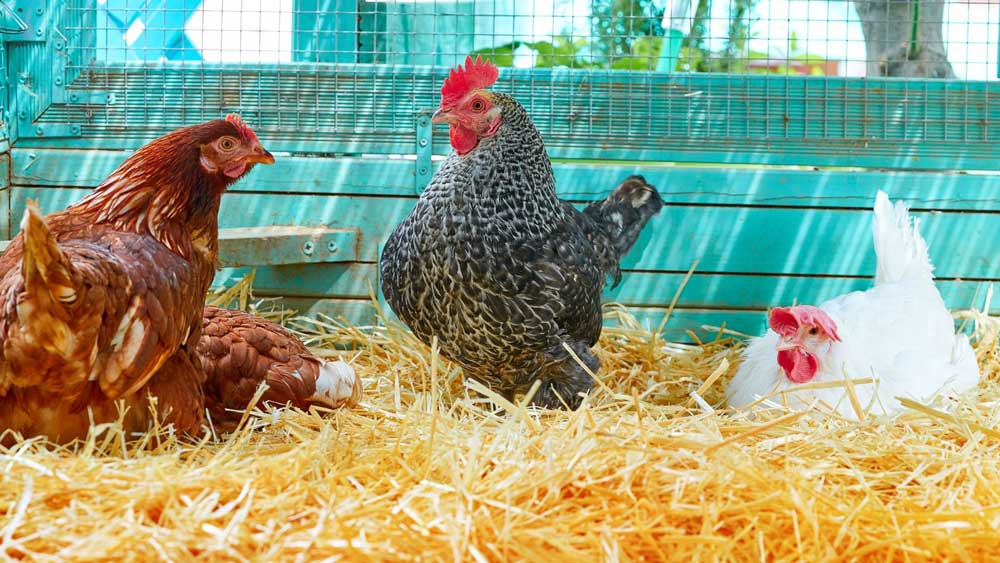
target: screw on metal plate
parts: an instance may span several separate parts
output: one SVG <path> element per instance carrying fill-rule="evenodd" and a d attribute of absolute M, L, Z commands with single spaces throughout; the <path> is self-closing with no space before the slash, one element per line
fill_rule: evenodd
<path fill-rule="evenodd" d="M 57 77 L 54 78 L 54 83 L 57 85 L 61 85 L 63 81 L 63 79 L 62 78 L 57 76 Z"/>
<path fill-rule="evenodd" d="M 40 126 L 38 127 L 37 127 L 35 131 L 38 136 L 44 136 L 44 128 Z"/>
<path fill-rule="evenodd" d="M 72 125 L 71 128 L 71 133 L 74 135 L 78 135 L 81 133 L 81 129 L 79 125 Z"/>
<path fill-rule="evenodd" d="M 79 94 L 74 93 L 70 94 L 70 100 L 74 102 L 77 101 L 78 101 L 79 96 L 77 95 Z"/>
<path fill-rule="evenodd" d="M 335 241 L 330 241 L 329 243 L 328 241 L 327 249 L 329 253 L 335 253 L 340 249 Z"/>
<path fill-rule="evenodd" d="M 312 241 L 306 241 L 303 245 L 302 251 L 305 255 L 310 256 L 313 254 L 315 245 Z"/>
<path fill-rule="evenodd" d="M 416 192 L 420 193 L 430 180 L 432 160 L 432 126 L 429 111 L 422 111 L 417 114 L 416 141 L 416 174 L 414 175 Z"/>

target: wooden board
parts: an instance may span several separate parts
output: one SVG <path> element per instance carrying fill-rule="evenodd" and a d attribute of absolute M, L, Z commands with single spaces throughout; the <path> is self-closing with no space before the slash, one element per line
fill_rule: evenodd
<path fill-rule="evenodd" d="M 876 267 L 871 238 L 871 212 L 866 209 L 785 208 L 729 206 L 670 205 L 653 219 L 623 263 L 625 269 L 649 271 L 685 271 L 698 260 L 700 272 L 786 275 L 873 276 Z M 289 194 L 277 199 L 273 194 L 235 193 L 225 195 L 220 213 L 220 228 L 281 225 L 324 226 L 335 228 L 357 228 L 361 234 L 358 252 L 359 261 L 376 262 L 379 243 L 385 239 L 413 206 L 414 198 L 393 198 Z M 992 212 L 920 212 L 922 233 L 928 242 L 938 277 L 983 280 L 1000 279 L 1000 260 L 996 260 L 993 241 L 1000 240 L 1000 222 Z M 26 199 L 40 199 L 44 213 L 58 210 L 79 199 L 87 190 L 14 186 L 11 193 L 11 216 L 21 217 Z"/>
<path fill-rule="evenodd" d="M 587 201 L 603 197 L 622 180 L 632 174 L 640 174 L 661 190 L 668 203 L 707 205 L 754 205 L 784 207 L 871 208 L 876 190 L 883 189 L 893 197 L 905 198 L 914 209 L 945 210 L 977 210 L 1000 209 L 1000 173 L 964 173 L 948 171 L 894 171 L 743 166 L 680 165 L 654 162 L 616 161 L 589 163 L 558 161 L 553 165 L 559 196 L 570 200 Z M 280 155 L 274 165 L 257 167 L 249 176 L 230 188 L 235 192 L 248 192 L 390 196 L 415 196 L 413 159 L 374 157 L 320 157 Z M 93 188 L 110 174 L 128 154 L 117 150 L 31 149 L 19 148 L 12 151 L 11 178 L 14 185 Z"/>

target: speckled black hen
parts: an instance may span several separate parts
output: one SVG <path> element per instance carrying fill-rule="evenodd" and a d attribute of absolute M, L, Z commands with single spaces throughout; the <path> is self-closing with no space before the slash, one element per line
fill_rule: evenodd
<path fill-rule="evenodd" d="M 602 330 L 601 295 L 607 279 L 620 280 L 620 260 L 634 244 L 644 224 L 664 206 L 660 194 L 639 175 L 626 179 L 607 199 L 591 204 L 582 213 L 556 196 L 552 169 L 540 135 L 522 106 L 509 95 L 484 90 L 495 82 L 499 72 L 492 63 L 470 59 L 452 71 L 442 88 L 442 102 L 432 121 L 449 124 L 453 151 L 425 189 L 413 210 L 386 241 L 381 260 L 381 286 L 390 307 L 425 344 L 437 337 L 442 354 L 461 365 L 465 373 L 509 398 L 528 390 L 536 378 L 543 383 L 531 402 L 547 408 L 578 407 L 594 380 L 566 350 L 567 346 L 595 373 L 601 364 L 589 348 L 597 342 Z"/>

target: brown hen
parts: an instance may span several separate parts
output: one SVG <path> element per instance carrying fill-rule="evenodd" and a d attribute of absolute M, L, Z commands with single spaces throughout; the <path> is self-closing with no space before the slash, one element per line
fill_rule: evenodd
<path fill-rule="evenodd" d="M 183 433 L 198 433 L 204 422 L 204 401 L 201 388 L 205 377 L 194 349 L 200 337 L 204 299 L 216 267 L 218 251 L 218 211 L 223 191 L 258 163 L 273 163 L 273 157 L 262 147 L 253 131 L 235 115 L 175 131 L 140 148 L 87 197 L 63 211 L 42 217 L 37 207 L 29 203 L 22 224 L 22 230 L 0 258 L 0 428 L 5 431 L 2 441 L 11 442 L 13 431 L 24 436 L 43 435 L 59 443 L 85 436 L 91 424 L 117 419 L 116 400 L 123 399 L 129 413 L 124 418 L 127 431 L 146 430 L 154 415 Z"/>
<path fill-rule="evenodd" d="M 197 350 L 207 376 L 205 387 L 206 406 L 216 429 L 228 433 L 236 428 L 261 383 L 266 383 L 267 387 L 260 399 L 262 404 L 291 405 L 304 410 L 314 403 L 336 408 L 356 405 L 361 395 L 360 379 L 349 365 L 340 361 L 326 361 L 312 355 L 294 334 L 279 325 L 243 312 L 208 306 L 204 310 L 202 335 Z"/>

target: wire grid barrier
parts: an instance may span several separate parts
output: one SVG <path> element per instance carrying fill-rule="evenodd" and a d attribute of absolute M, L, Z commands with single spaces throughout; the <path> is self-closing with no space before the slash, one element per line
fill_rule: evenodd
<path fill-rule="evenodd" d="M 294 133 L 350 132 L 363 140 L 368 133 L 413 131 L 415 113 L 432 106 L 445 71 L 471 53 L 487 56 L 503 68 L 550 69 L 550 73 L 503 72 L 498 87 L 512 92 L 534 115 L 543 132 L 562 133 L 570 145 L 574 136 L 625 138 L 637 143 L 666 138 L 719 137 L 858 139 L 995 140 L 1000 134 L 961 108 L 946 108 L 941 116 L 921 115 L 921 106 L 935 97 L 923 81 L 898 87 L 914 94 L 904 110 L 918 125 L 891 126 L 889 105 L 859 118 L 845 109 L 855 96 L 877 103 L 879 94 L 865 85 L 860 93 L 837 82 L 793 82 L 795 78 L 886 76 L 985 81 L 997 79 L 998 0 L 551 0 L 396 1 L 330 0 L 68 0 L 63 27 L 69 42 L 65 72 L 69 87 L 119 93 L 117 99 L 55 109 L 50 118 L 91 124 L 91 134 L 100 135 L 101 127 L 128 128 L 143 123 L 180 124 L 215 117 L 225 109 L 246 109 L 264 131 Z M 724 74 L 748 76 L 747 88 L 733 89 L 733 83 L 696 80 Z M 801 123 L 790 125 L 784 113 L 793 105 L 806 108 Z M 749 76 L 787 77 L 757 84 Z M 994 95 L 988 83 L 976 94 Z"/>

